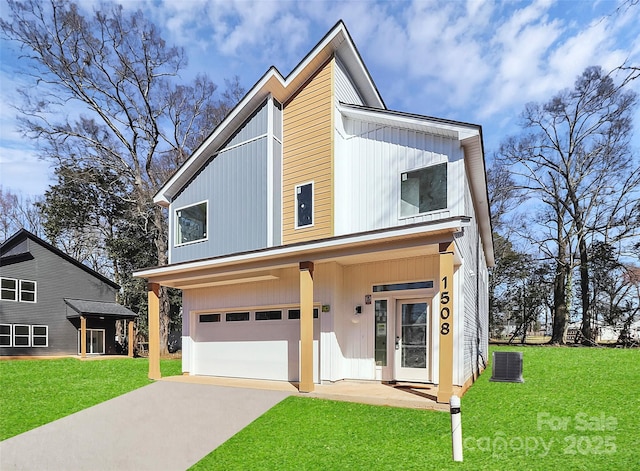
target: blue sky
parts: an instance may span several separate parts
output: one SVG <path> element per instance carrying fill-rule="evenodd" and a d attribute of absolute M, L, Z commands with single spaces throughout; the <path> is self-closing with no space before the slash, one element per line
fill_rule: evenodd
<path fill-rule="evenodd" d="M 610 71 L 624 62 L 640 65 L 640 5 L 631 6 L 623 0 L 583 1 L 579 0 L 495 1 L 472 0 L 466 1 L 321 1 L 129 0 L 121 2 L 127 9 L 141 9 L 161 28 L 168 43 L 184 47 L 190 62 L 182 77 L 187 81 L 199 73 L 207 73 L 216 83 L 223 84 L 225 79 L 237 75 L 248 90 L 272 64 L 286 75 L 340 18 L 345 22 L 388 108 L 408 112 L 480 124 L 483 128 L 487 158 L 493 153 L 506 136 L 517 132 L 518 117 L 526 102 L 546 100 L 559 90 L 571 86 L 577 75 L 589 65 L 600 65 Z M 23 79 L 15 71 L 20 65 L 15 49 L 2 38 L 0 48 L 0 186 L 25 195 L 41 195 L 49 185 L 50 165 L 38 159 L 36 144 L 21 137 L 16 130 L 16 111 L 10 106 L 18 101 L 16 90 Z M 79 3 L 88 11 L 92 10 L 94 2 L 86 0 Z M 0 0 L 0 14 L 6 17 L 6 0 Z M 640 148 L 640 131 L 636 131 L 635 145 Z M 633 86 L 640 92 L 640 79 Z M 635 123 L 640 128 L 639 111 Z"/>

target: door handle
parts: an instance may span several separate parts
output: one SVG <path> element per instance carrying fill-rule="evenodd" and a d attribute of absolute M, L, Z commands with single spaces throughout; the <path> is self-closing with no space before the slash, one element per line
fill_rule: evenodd
<path fill-rule="evenodd" d="M 398 350 L 400 349 L 400 337 L 398 336 L 396 336 L 395 345 L 395 349 Z"/>

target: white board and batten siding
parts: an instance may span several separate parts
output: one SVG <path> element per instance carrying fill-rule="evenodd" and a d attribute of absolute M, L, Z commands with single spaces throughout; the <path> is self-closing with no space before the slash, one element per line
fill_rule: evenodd
<path fill-rule="evenodd" d="M 339 102 L 357 105 L 363 105 L 364 103 L 340 59 L 336 57 L 334 72 L 334 86 L 335 100 Z"/>
<path fill-rule="evenodd" d="M 464 172 L 463 152 L 458 140 L 415 130 L 378 124 L 344 117 L 336 110 L 335 199 L 335 235 L 340 235 L 394 227 L 464 215 L 463 188 L 462 184 Z M 402 173 L 438 164 L 448 162 L 447 173 L 447 208 L 440 210 L 403 218 L 400 213 L 400 193 Z"/>
<path fill-rule="evenodd" d="M 464 195 L 466 211 L 471 216 L 474 223 L 464 228 L 463 232 L 456 235 L 456 248 L 460 253 L 463 263 L 457 274 L 462 278 L 462 292 L 458 294 L 458 311 L 464 314 L 457 324 L 459 334 L 455 336 L 456 344 L 454 348 L 456 354 L 454 371 L 458 373 L 454 379 L 455 384 L 463 385 L 470 377 L 479 375 L 480 357 L 486 362 L 488 358 L 488 295 L 485 289 L 478 290 L 478 282 L 482 288 L 488 283 L 488 272 L 477 226 L 475 222 L 475 212 L 467 179 L 465 174 L 465 188 Z"/>

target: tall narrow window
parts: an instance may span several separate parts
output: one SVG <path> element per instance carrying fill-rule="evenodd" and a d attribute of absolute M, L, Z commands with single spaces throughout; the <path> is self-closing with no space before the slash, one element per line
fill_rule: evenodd
<path fill-rule="evenodd" d="M 387 300 L 375 300 L 375 361 L 377 366 L 387 366 Z"/>
<path fill-rule="evenodd" d="M 1 290 L 1 294 L 0 299 L 4 300 L 13 301 L 18 301 L 17 292 L 18 292 L 17 285 L 17 280 L 13 279 L 5 278 L 1 278 L 0 281 Z"/>
<path fill-rule="evenodd" d="M 207 202 L 202 202 L 191 206 L 176 210 L 176 245 L 207 239 Z"/>
<path fill-rule="evenodd" d="M 24 280 L 20 280 L 20 302 L 27 302 L 36 303 L 36 282 Z"/>
<path fill-rule="evenodd" d="M 446 208 L 447 206 L 447 164 L 443 163 L 401 174 L 401 206 L 400 213 L 402 217 L 410 216 Z"/>
<path fill-rule="evenodd" d="M 300 228 L 314 225 L 313 224 L 313 182 L 308 183 L 296 186 L 296 228 Z"/>

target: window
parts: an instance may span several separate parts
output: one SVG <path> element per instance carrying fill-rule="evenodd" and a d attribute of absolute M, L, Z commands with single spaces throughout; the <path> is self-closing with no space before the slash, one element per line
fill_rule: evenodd
<path fill-rule="evenodd" d="M 256 311 L 255 314 L 255 319 L 256 321 L 263 320 L 281 320 L 282 318 L 282 311 L 278 310 L 274 310 L 270 311 Z"/>
<path fill-rule="evenodd" d="M 12 347 L 12 331 L 11 333 L 12 326 L 9 324 L 0 324 L 0 347 Z"/>
<path fill-rule="evenodd" d="M 424 281 L 420 282 L 401 283 L 382 285 L 373 285 L 373 292 L 381 292 L 394 291 L 407 290 L 418 289 L 433 288 L 433 281 Z"/>
<path fill-rule="evenodd" d="M 203 314 L 199 316 L 199 322 L 202 323 L 209 323 L 220 322 L 221 318 L 220 314 Z"/>
<path fill-rule="evenodd" d="M 48 325 L 32 325 L 32 347 L 48 347 Z"/>
<path fill-rule="evenodd" d="M 30 334 L 30 330 L 31 330 L 29 325 L 13 325 L 13 343 L 15 347 L 31 347 L 30 337 L 31 338 Z"/>
<path fill-rule="evenodd" d="M 401 208 L 400 213 L 402 217 L 415 215 L 441 209 L 447 208 L 447 164 L 444 163 L 408 172 L 401 173 Z"/>
<path fill-rule="evenodd" d="M 1 292 L 0 299 L 4 300 L 13 301 L 18 301 L 17 291 L 18 293 L 17 284 L 17 280 L 13 279 L 5 278 L 0 278 L 0 290 Z"/>
<path fill-rule="evenodd" d="M 377 366 L 387 366 L 387 300 L 375 300 L 375 361 Z"/>
<path fill-rule="evenodd" d="M 203 202 L 190 206 L 176 210 L 176 245 L 184 244 L 197 241 L 203 240 L 207 238 L 207 202 Z"/>
<path fill-rule="evenodd" d="M 300 309 L 289 309 L 288 312 L 288 319 L 300 319 Z M 317 319 L 319 315 L 319 309 L 314 307 L 313 312 L 313 319 Z"/>
<path fill-rule="evenodd" d="M 300 228 L 314 225 L 313 224 L 313 182 L 296 186 L 296 228 Z"/>
<path fill-rule="evenodd" d="M 27 302 L 36 303 L 36 282 L 24 280 L 20 280 L 20 302 Z"/>
<path fill-rule="evenodd" d="M 250 313 L 248 312 L 234 312 L 232 313 L 226 313 L 226 321 L 228 322 L 245 321 L 249 321 L 250 319 Z"/>

